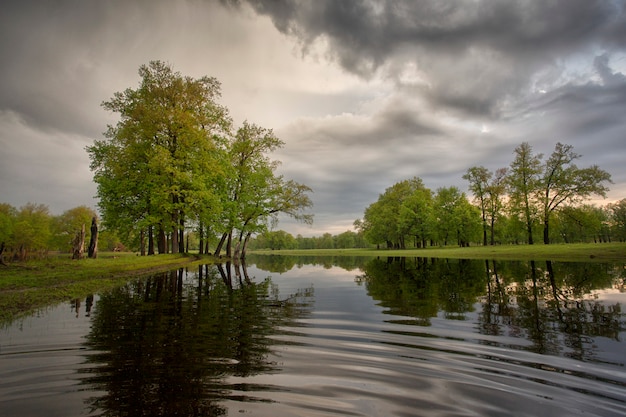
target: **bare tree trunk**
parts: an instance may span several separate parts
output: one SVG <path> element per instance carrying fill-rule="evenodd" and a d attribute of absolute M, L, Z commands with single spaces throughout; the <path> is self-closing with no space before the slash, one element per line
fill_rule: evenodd
<path fill-rule="evenodd" d="M 243 246 L 241 252 L 241 256 L 240 256 L 242 260 L 245 259 L 247 248 L 248 243 L 251 236 L 251 233 L 247 233 L 243 243 Z"/>
<path fill-rule="evenodd" d="M 153 226 L 149 226 L 148 229 L 148 255 L 153 255 L 155 254 L 154 247 L 154 241 L 153 230 Z"/>
<path fill-rule="evenodd" d="M 5 249 L 5 242 L 2 242 L 0 245 L 0 265 L 7 266 L 3 259 L 3 253 Z"/>
<path fill-rule="evenodd" d="M 91 232 L 90 241 L 88 249 L 88 257 L 93 259 L 97 258 L 98 244 L 98 230 L 97 221 L 96 217 L 93 217 L 91 226 L 90 230 Z"/>
<path fill-rule="evenodd" d="M 199 253 L 200 255 L 204 254 L 204 230 L 202 222 L 201 223 L 200 221 L 198 230 L 199 238 Z"/>
<path fill-rule="evenodd" d="M 76 235 L 73 242 L 73 254 L 72 259 L 82 259 L 84 255 L 85 233 L 85 225 L 83 224 L 81 229 Z"/>
<path fill-rule="evenodd" d="M 238 241 L 235 247 L 233 255 L 233 259 L 236 261 L 239 260 L 240 256 L 240 249 L 241 243 L 242 242 Z"/>
<path fill-rule="evenodd" d="M 145 256 L 146 254 L 145 237 L 145 233 L 144 229 L 141 229 L 140 232 L 140 254 L 141 256 Z"/>
<path fill-rule="evenodd" d="M 229 234 L 228 232 L 227 232 L 222 235 L 222 236 L 219 243 L 218 244 L 214 253 L 214 256 L 218 257 L 220 255 L 223 245 L 227 238 Z"/>
<path fill-rule="evenodd" d="M 158 250 L 159 254 L 163 254 L 167 253 L 167 241 L 165 232 L 162 227 L 162 226 L 159 227 L 158 236 Z"/>
<path fill-rule="evenodd" d="M 232 255 L 232 228 L 231 231 L 228 233 L 226 245 L 226 256 L 230 258 Z"/>

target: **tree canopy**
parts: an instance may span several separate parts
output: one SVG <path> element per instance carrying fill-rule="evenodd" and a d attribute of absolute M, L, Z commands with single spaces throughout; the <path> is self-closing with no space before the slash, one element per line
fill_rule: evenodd
<path fill-rule="evenodd" d="M 112 99 L 102 104 L 105 109 L 120 114 L 120 121 L 114 126 L 109 126 L 104 138 L 87 148 L 98 189 L 99 205 L 104 223 L 109 227 L 139 236 L 143 254 L 144 236 L 148 237 L 148 254 L 154 253 L 154 234 L 159 252 L 183 252 L 185 231 L 197 229 L 202 237 L 212 233 L 222 233 L 229 236 L 237 229 L 240 237 L 263 229 L 272 215 L 281 212 L 309 222 L 312 216 L 303 212 L 312 204 L 306 193 L 311 191 L 308 187 L 283 178 L 275 173 L 277 162 L 271 161 L 267 155 L 284 144 L 271 131 L 246 122 L 235 132 L 226 108 L 216 101 L 220 96 L 220 83 L 213 77 L 194 78 L 183 76 L 161 61 L 153 61 L 139 68 L 141 82 L 138 88 L 115 93 Z"/>

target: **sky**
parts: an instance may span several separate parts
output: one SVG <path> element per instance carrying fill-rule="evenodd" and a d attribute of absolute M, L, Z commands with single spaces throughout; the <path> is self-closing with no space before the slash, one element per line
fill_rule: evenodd
<path fill-rule="evenodd" d="M 375 1 L 297 0 L 153 0 L 137 1 L 115 0 L 4 0 L 0 20 L 0 201 L 19 208 L 29 202 L 47 205 L 53 215 L 81 205 L 97 208 L 96 190 L 85 147 L 102 138 L 108 124 L 118 123 L 117 115 L 104 110 L 100 104 L 122 90 L 139 87 L 139 66 L 161 59 L 183 75 L 194 77 L 211 76 L 221 81 L 222 95 L 219 102 L 228 108 L 237 128 L 245 121 L 272 129 L 286 145 L 271 156 L 282 162 L 278 173 L 312 187 L 314 223 L 311 227 L 282 218 L 277 228 L 308 237 L 353 230 L 353 223 L 385 189 L 400 181 L 418 176 L 430 190 L 453 186 L 467 192 L 469 184 L 461 178 L 470 167 L 483 165 L 491 171 L 511 165 L 516 147 L 527 141 L 535 152 L 549 156 L 558 141 L 572 146 L 581 157 L 575 162 L 580 168 L 597 165 L 613 176 L 606 199 L 594 198 L 590 202 L 601 205 L 626 198 L 626 1 L 560 0 Z"/>

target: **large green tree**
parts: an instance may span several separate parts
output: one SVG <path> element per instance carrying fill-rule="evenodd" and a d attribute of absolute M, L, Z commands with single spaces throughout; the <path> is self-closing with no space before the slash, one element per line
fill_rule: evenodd
<path fill-rule="evenodd" d="M 560 143 L 557 143 L 553 152 L 544 165 L 542 176 L 539 181 L 540 191 L 537 196 L 542 215 L 544 244 L 550 244 L 549 226 L 552 214 L 560 207 L 566 204 L 578 204 L 591 195 L 605 196 L 608 189 L 604 184 L 611 181 L 611 175 L 596 165 L 584 169 L 578 168 L 573 162 L 581 156 L 573 151 L 573 146 Z"/>
<path fill-rule="evenodd" d="M 104 223 L 111 227 L 138 230 L 142 235 L 147 230 L 151 245 L 153 229 L 158 230 L 159 250 L 165 252 L 165 235 L 170 235 L 172 252 L 182 251 L 181 239 L 188 219 L 199 220 L 207 211 L 220 209 L 215 188 L 223 174 L 220 163 L 226 160 L 220 156 L 220 147 L 229 131 L 231 123 L 225 108 L 215 102 L 220 94 L 220 83 L 214 78 L 205 76 L 197 79 L 183 76 L 161 61 L 153 61 L 139 68 L 141 82 L 138 88 L 115 93 L 112 99 L 103 103 L 104 109 L 120 114 L 120 121 L 114 126 L 110 126 L 105 135 L 106 139 L 95 141 L 94 145 L 87 148 L 91 159 L 91 165 L 98 188 L 99 205 Z"/>

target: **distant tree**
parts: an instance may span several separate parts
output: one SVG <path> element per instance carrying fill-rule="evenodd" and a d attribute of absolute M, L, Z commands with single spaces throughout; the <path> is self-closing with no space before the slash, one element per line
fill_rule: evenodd
<path fill-rule="evenodd" d="M 514 150 L 515 160 L 511 163 L 509 173 L 507 177 L 507 182 L 511 212 L 516 215 L 519 214 L 524 220 L 527 233 L 527 238 L 528 244 L 534 244 L 533 233 L 533 226 L 538 210 L 534 199 L 537 193 L 541 188 L 540 175 L 542 171 L 541 161 L 543 154 L 533 154 L 532 146 L 528 142 L 524 142 Z"/>
<path fill-rule="evenodd" d="M 335 248 L 341 249 L 352 248 L 356 247 L 357 238 L 357 234 L 352 231 L 348 230 L 336 236 L 335 243 Z"/>
<path fill-rule="evenodd" d="M 606 196 L 608 189 L 603 183 L 611 182 L 611 175 L 595 165 L 584 169 L 579 168 L 572 162 L 580 157 L 573 149 L 571 145 L 557 143 L 553 152 L 543 167 L 543 174 L 539 181 L 540 191 L 537 196 L 541 208 L 543 224 L 543 236 L 544 244 L 550 244 L 549 226 L 551 217 L 554 211 L 564 204 L 577 204 L 590 195 Z"/>
<path fill-rule="evenodd" d="M 26 260 L 32 252 L 38 252 L 41 254 L 47 250 L 52 235 L 51 228 L 52 217 L 49 212 L 49 208 L 46 205 L 29 203 L 19 209 L 15 221 L 13 229 L 13 245 L 17 251 L 16 255 L 19 260 Z"/>
<path fill-rule="evenodd" d="M 375 244 L 386 243 L 388 248 L 405 248 L 405 239 L 406 235 L 400 224 L 400 208 L 405 200 L 417 190 L 425 188 L 420 178 L 415 177 L 411 179 L 399 182 L 386 189 L 384 193 L 380 195 L 377 201 L 366 208 L 363 219 L 358 223 L 361 231 L 369 242 Z"/>

